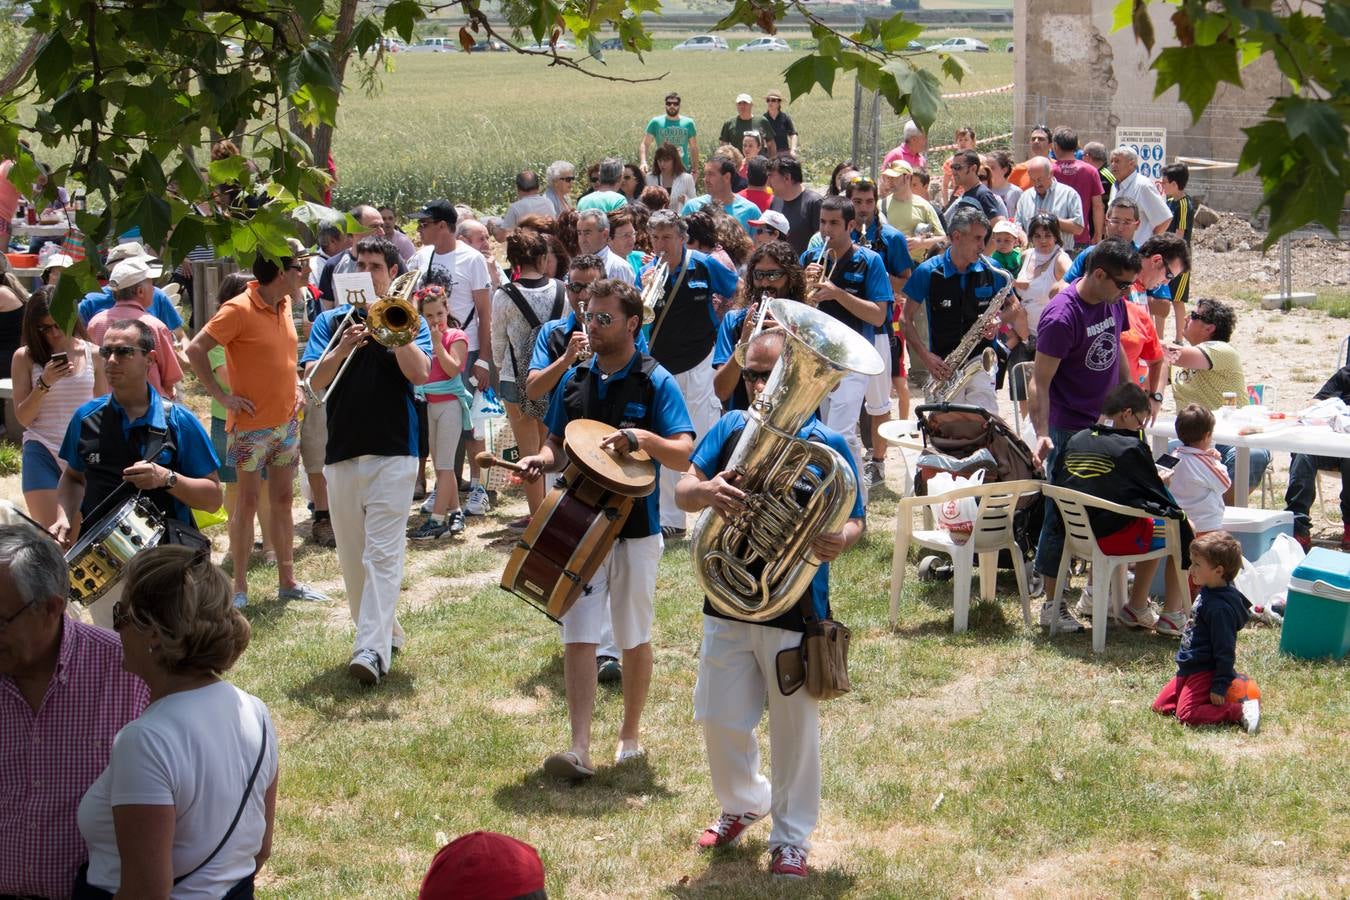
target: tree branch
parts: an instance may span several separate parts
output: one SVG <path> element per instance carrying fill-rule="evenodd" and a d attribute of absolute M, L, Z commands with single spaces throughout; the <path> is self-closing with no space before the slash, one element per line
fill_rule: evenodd
<path fill-rule="evenodd" d="M 48 39 L 46 35 L 34 33 L 12 67 L 0 80 L 0 94 L 10 94 L 26 77 L 33 63 Z"/>

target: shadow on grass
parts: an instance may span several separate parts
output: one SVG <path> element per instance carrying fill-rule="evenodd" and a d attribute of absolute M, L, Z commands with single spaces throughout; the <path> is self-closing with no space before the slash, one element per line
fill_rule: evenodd
<path fill-rule="evenodd" d="M 662 890 L 664 895 L 682 898 L 759 898 L 769 896 L 805 897 L 809 896 L 832 897 L 842 896 L 855 885 L 856 877 L 834 867 L 819 869 L 811 868 L 807 881 L 776 879 L 768 871 L 770 853 L 764 840 L 745 840 L 739 846 L 712 851 L 707 855 L 708 864 L 702 873 L 692 878 L 686 877 Z"/>
<path fill-rule="evenodd" d="M 1124 665 L 1135 665 L 1146 663 L 1163 671 L 1174 661 L 1179 641 L 1148 631 L 1127 628 L 1113 623 L 1108 629 L 1105 649 L 1101 654 L 1093 651 L 1091 630 L 1074 634 L 1060 633 L 1051 638 L 1046 630 L 1040 630 L 1035 643 L 1066 657 L 1093 664 Z"/>
<path fill-rule="evenodd" d="M 401 717 L 400 706 L 417 691 L 415 680 L 409 672 L 396 666 L 374 686 L 366 686 L 356 681 L 344 663 L 316 673 L 311 678 L 287 691 L 288 698 L 326 718 L 338 721 L 392 721 Z"/>
<path fill-rule="evenodd" d="M 540 668 L 517 682 L 516 687 L 517 693 L 524 696 L 535 696 L 540 688 L 561 696 L 564 692 L 564 658 L 560 643 L 557 649 Z"/>
<path fill-rule="evenodd" d="M 537 769 L 522 776 L 517 782 L 500 787 L 493 794 L 494 802 L 499 808 L 521 814 L 537 814 L 543 811 L 567 816 L 605 818 L 624 808 L 627 798 L 641 796 L 657 799 L 667 799 L 675 795 L 659 782 L 647 758 L 643 757 L 626 762 L 622 766 L 602 765 L 591 778 L 578 781 L 565 781 L 552 777 Z M 593 765 L 599 759 L 593 754 Z"/>
<path fill-rule="evenodd" d="M 1019 607 L 1009 618 L 1008 612 L 999 601 L 972 601 L 969 613 L 968 629 L 965 633 L 958 635 L 953 632 L 954 616 L 951 611 L 952 602 L 949 596 L 943 603 L 940 598 L 928 603 L 928 598 L 920 598 L 926 603 L 939 609 L 946 608 L 948 615 L 942 619 L 927 619 L 907 624 L 903 620 L 893 629 L 885 626 L 880 633 L 902 638 L 912 638 L 928 636 L 947 636 L 979 644 L 1008 644 L 1020 641 L 1025 631 Z"/>

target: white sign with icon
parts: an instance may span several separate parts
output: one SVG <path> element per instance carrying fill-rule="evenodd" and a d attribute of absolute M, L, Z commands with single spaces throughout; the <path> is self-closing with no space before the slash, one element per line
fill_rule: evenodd
<path fill-rule="evenodd" d="M 1155 180 L 1161 178 L 1162 172 L 1166 157 L 1166 129 L 1153 127 L 1118 127 L 1116 145 L 1130 148 L 1136 152 L 1139 158 L 1138 172 L 1145 179 Z"/>

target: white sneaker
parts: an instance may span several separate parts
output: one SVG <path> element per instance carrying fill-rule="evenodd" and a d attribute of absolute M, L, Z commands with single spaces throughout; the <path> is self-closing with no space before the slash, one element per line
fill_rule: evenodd
<path fill-rule="evenodd" d="M 486 516 L 490 511 L 491 507 L 486 489 L 481 484 L 475 483 L 470 486 L 469 494 L 462 511 L 469 516 Z"/>
<path fill-rule="evenodd" d="M 433 514 L 436 497 L 436 490 L 432 489 L 426 496 L 419 510 L 425 514 Z"/>
<path fill-rule="evenodd" d="M 1070 633 L 1084 632 L 1087 628 L 1065 607 L 1061 607 L 1058 622 L 1058 631 Z M 1054 604 L 1050 600 L 1042 604 L 1040 615 L 1040 626 L 1046 628 L 1051 626 Z"/>
<path fill-rule="evenodd" d="M 373 649 L 362 649 L 355 652 L 349 663 L 349 674 L 365 685 L 377 685 L 381 677 L 381 662 L 378 654 Z"/>
<path fill-rule="evenodd" d="M 1259 728 L 1260 714 L 1260 704 L 1258 699 L 1249 699 L 1242 702 L 1242 715 L 1241 722 L 1246 732 L 1250 734 L 1256 734 Z"/>
<path fill-rule="evenodd" d="M 1091 591 L 1091 585 L 1087 584 L 1082 588 L 1079 599 L 1075 604 L 1072 611 L 1074 615 L 1084 620 L 1091 620 L 1093 613 L 1093 601 Z"/>

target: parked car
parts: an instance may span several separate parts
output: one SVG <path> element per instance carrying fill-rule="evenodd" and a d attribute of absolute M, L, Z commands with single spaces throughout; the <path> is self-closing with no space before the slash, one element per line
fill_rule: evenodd
<path fill-rule="evenodd" d="M 672 49 L 678 51 L 728 51 L 728 45 L 724 38 L 714 35 L 699 35 L 687 39 L 676 45 Z"/>
<path fill-rule="evenodd" d="M 981 41 L 966 37 L 957 37 L 948 39 L 931 46 L 927 49 L 942 52 L 989 52 L 989 46 Z"/>
<path fill-rule="evenodd" d="M 381 45 L 386 53 L 397 53 L 402 52 L 408 49 L 406 45 L 401 39 L 386 37 L 381 39 Z"/>
<path fill-rule="evenodd" d="M 407 48 L 407 52 L 455 52 L 458 48 L 457 42 L 445 37 L 432 37 L 424 39 L 420 42 Z"/>
<path fill-rule="evenodd" d="M 614 51 L 624 51 L 625 49 L 622 41 L 618 38 L 611 38 L 605 40 L 600 43 L 600 50 L 605 52 Z"/>
<path fill-rule="evenodd" d="M 909 40 L 905 48 L 905 52 L 925 52 L 928 48 L 917 40 Z"/>
<path fill-rule="evenodd" d="M 479 41 L 472 45 L 469 52 L 507 52 L 509 49 L 504 43 L 494 38 L 490 38 Z"/>
<path fill-rule="evenodd" d="M 741 45 L 737 48 L 737 52 L 790 52 L 792 48 L 784 39 L 776 37 L 758 37 Z"/>
<path fill-rule="evenodd" d="M 522 45 L 521 49 L 526 51 L 535 52 L 551 52 L 555 50 L 560 53 L 574 51 L 576 47 L 564 38 L 560 38 L 553 46 L 546 42 L 540 42 L 527 45 Z"/>

